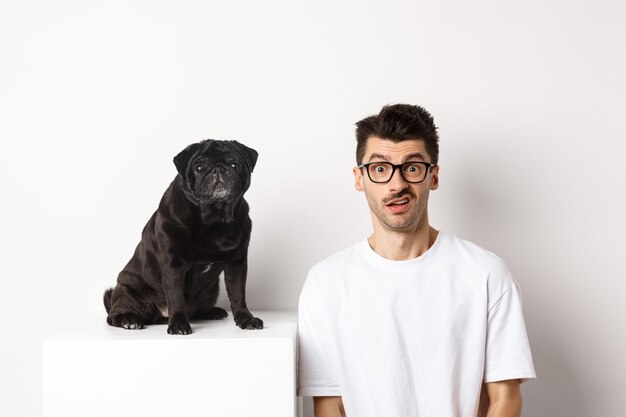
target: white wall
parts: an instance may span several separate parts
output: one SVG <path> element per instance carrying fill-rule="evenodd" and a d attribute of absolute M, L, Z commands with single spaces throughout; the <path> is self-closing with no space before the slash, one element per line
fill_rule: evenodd
<path fill-rule="evenodd" d="M 285 1 L 18 1 L 0 1 L 0 89 L 1 273 L 0 416 L 31 416 L 41 414 L 40 342 L 61 323 L 93 310 L 102 313 L 101 296 L 131 255 L 142 229 L 175 173 L 171 158 L 187 144 L 206 138 L 237 139 L 259 150 L 260 156 L 248 196 L 254 225 L 251 245 L 248 299 L 251 309 L 294 309 L 307 269 L 317 260 L 366 236 L 371 231 L 365 199 L 353 189 L 351 169 L 354 163 L 353 123 L 388 103 L 405 102 L 424 105 L 435 117 L 441 136 L 441 189 L 430 196 L 432 225 L 471 240 L 499 254 L 509 263 L 524 291 L 525 313 L 539 379 L 524 386 L 526 416 L 609 417 L 622 415 L 625 336 L 626 175 L 622 163 L 626 149 L 625 2 L 607 0 L 502 2 L 498 1 L 321 1 L 304 3 Z"/>

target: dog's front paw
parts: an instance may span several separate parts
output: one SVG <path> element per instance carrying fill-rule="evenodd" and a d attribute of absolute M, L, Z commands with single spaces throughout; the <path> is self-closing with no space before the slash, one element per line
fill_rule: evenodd
<path fill-rule="evenodd" d="M 228 317 L 228 315 L 227 311 L 221 308 L 217 307 L 212 307 L 206 314 L 206 318 L 210 320 L 220 320 Z"/>
<path fill-rule="evenodd" d="M 144 323 L 142 319 L 135 315 L 130 313 L 128 314 L 122 314 L 115 316 L 112 321 L 113 325 L 127 329 L 131 330 L 142 329 L 144 328 Z"/>
<path fill-rule="evenodd" d="M 248 312 L 242 312 L 235 315 L 235 321 L 236 325 L 242 329 L 263 329 L 263 322 L 261 319 L 254 317 Z"/>
<path fill-rule="evenodd" d="M 175 335 L 187 335 L 192 333 L 191 327 L 188 321 L 184 315 L 180 314 L 176 314 L 170 318 L 167 330 L 168 334 Z"/>

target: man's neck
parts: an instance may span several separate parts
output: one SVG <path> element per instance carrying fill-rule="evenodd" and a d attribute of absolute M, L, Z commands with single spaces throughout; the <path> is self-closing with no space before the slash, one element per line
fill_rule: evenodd
<path fill-rule="evenodd" d="M 415 231 L 408 233 L 377 229 L 368 239 L 370 246 L 376 253 L 385 258 L 392 260 L 404 260 L 413 259 L 422 255 L 433 245 L 437 238 L 439 232 L 426 223 L 425 227 L 419 228 Z"/>

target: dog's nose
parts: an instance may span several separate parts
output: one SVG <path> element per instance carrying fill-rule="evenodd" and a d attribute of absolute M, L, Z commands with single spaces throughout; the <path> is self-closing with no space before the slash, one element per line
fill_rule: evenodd
<path fill-rule="evenodd" d="M 215 166 L 217 167 L 213 167 L 210 171 L 210 173 L 217 174 L 215 173 L 223 174 L 225 172 L 225 168 L 221 166 Z"/>

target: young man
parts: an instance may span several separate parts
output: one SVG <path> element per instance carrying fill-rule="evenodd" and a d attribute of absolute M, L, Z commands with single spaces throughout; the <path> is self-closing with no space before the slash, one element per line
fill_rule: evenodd
<path fill-rule="evenodd" d="M 475 417 L 486 412 L 489 417 L 518 417 L 521 411 L 520 382 L 534 378 L 535 374 L 525 328 L 518 285 L 503 261 L 495 255 L 469 242 L 437 230 L 428 224 L 428 199 L 430 191 L 438 188 L 438 137 L 432 116 L 421 107 L 408 105 L 384 106 L 380 113 L 357 122 L 357 167 L 353 168 L 356 189 L 364 192 L 370 208 L 374 232 L 366 239 L 318 263 L 309 272 L 299 299 L 299 396 L 314 396 L 315 417 Z"/>

